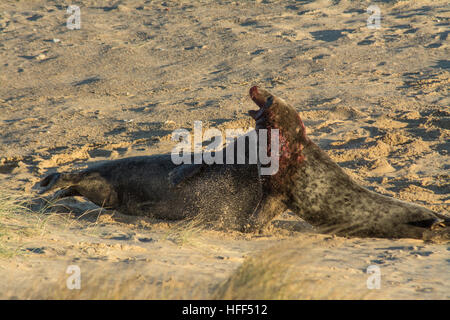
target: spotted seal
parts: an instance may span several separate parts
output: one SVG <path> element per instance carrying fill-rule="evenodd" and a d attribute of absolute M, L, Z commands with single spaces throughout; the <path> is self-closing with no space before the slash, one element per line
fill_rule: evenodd
<path fill-rule="evenodd" d="M 117 210 L 125 214 L 151 216 L 162 219 L 176 220 L 199 215 L 221 222 L 223 227 L 252 231 L 260 230 L 279 214 L 288 209 L 313 225 L 325 231 L 350 236 L 400 238 L 405 237 L 422 238 L 424 232 L 449 224 L 449 218 L 419 206 L 375 193 L 357 184 L 323 151 L 307 136 L 304 124 L 296 110 L 281 99 L 258 87 L 251 87 L 250 96 L 260 109 L 248 112 L 256 120 L 256 129 L 279 129 L 279 168 L 277 174 L 266 176 L 259 175 L 262 166 L 254 164 L 190 164 L 174 165 L 170 155 L 160 155 L 128 158 L 110 161 L 77 172 L 53 173 L 41 180 L 42 193 L 59 189 L 53 198 L 59 198 L 78 195 L 83 196 L 100 206 Z M 232 142 L 224 151 L 224 160 L 229 149 L 236 147 Z"/>

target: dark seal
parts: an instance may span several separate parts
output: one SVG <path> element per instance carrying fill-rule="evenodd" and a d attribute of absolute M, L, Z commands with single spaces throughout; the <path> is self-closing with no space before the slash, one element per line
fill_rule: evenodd
<path fill-rule="evenodd" d="M 347 236 L 397 238 L 422 238 L 424 231 L 438 229 L 450 224 L 449 218 L 420 206 L 402 201 L 373 192 L 356 183 L 323 151 L 307 136 L 304 124 L 296 110 L 281 99 L 258 87 L 251 87 L 250 92 L 251 99 L 259 106 L 259 110 L 251 111 L 250 115 L 256 120 L 256 129 L 278 129 L 280 149 L 279 170 L 275 175 L 262 177 L 263 199 L 251 219 L 247 229 L 252 230 L 260 229 L 275 217 L 282 210 L 289 209 L 311 224 L 329 232 Z"/>
<path fill-rule="evenodd" d="M 207 221 L 220 222 L 219 227 L 249 231 L 259 230 L 287 208 L 322 231 L 349 236 L 399 238 L 403 237 L 422 238 L 424 232 L 449 225 L 449 218 L 417 205 L 404 202 L 372 192 L 356 183 L 314 143 L 307 137 L 305 127 L 296 110 L 281 99 L 262 89 L 251 87 L 250 92 L 251 99 L 259 106 L 259 110 L 249 112 L 256 122 L 256 129 L 279 129 L 279 168 L 275 175 L 259 176 L 261 165 L 251 164 L 237 164 L 236 158 L 234 164 L 173 164 L 170 155 L 162 155 L 128 158 L 106 162 L 78 172 L 52 173 L 41 181 L 42 193 L 59 189 L 54 195 L 54 199 L 71 196 L 83 196 L 101 207 L 117 210 L 125 214 L 150 216 L 161 219 L 178 220 L 201 215 Z M 223 155 L 225 160 L 231 147 L 235 156 L 236 142 L 227 146 Z M 247 161 L 249 148 L 248 143 L 245 148 Z M 267 149 L 272 152 L 270 144 Z"/>

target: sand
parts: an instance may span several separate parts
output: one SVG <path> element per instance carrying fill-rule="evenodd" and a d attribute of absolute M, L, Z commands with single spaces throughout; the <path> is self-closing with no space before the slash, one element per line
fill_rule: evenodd
<path fill-rule="evenodd" d="M 444 214 L 450 214 L 449 150 L 450 144 L 449 46 L 448 41 L 450 11 L 447 1 L 377 1 L 381 14 L 381 29 L 367 28 L 369 1 L 74 1 L 4 1 L 0 3 L 0 184 L 2 194 L 31 200 L 39 189 L 35 184 L 48 173 L 85 168 L 95 162 L 132 156 L 166 153 L 174 147 L 170 132 L 181 127 L 192 131 L 194 121 L 202 120 L 204 127 L 224 129 L 254 126 L 247 112 L 255 108 L 247 94 L 250 85 L 259 85 L 290 102 L 304 119 L 309 136 L 357 181 L 378 193 L 417 203 Z M 0 199 L 0 298 L 76 299 L 80 298 L 165 299 L 203 298 L 386 299 L 450 299 L 450 248 L 447 243 L 430 243 L 418 240 L 350 239 L 317 234 L 311 227 L 286 212 L 261 236 L 205 230 L 194 221 L 180 224 L 126 216 L 101 210 L 81 198 L 65 199 L 57 210 L 34 212 L 16 207 L 13 200 Z M 268 262 L 260 268 L 272 269 L 266 285 L 257 272 L 252 280 L 265 287 L 255 292 L 250 281 L 243 287 L 233 283 L 254 264 L 254 259 Z M 66 285 L 68 265 L 79 265 L 82 275 L 81 290 L 69 290 Z M 73 4 L 81 8 L 81 30 L 71 30 L 66 27 L 67 6 Z M 377 265 L 381 272 L 381 289 L 367 289 L 368 266 Z M 287 265 L 271 267 L 277 255 L 289 257 Z"/>

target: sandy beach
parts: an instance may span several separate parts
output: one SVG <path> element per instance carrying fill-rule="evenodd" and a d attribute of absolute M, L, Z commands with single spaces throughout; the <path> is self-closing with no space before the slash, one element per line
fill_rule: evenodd
<path fill-rule="evenodd" d="M 260 235 L 206 229 L 197 221 L 168 222 L 145 217 L 133 217 L 99 208 L 82 197 L 69 198 L 40 207 L 28 203 L 38 197 L 38 182 L 49 173 L 84 169 L 97 162 L 134 156 L 170 153 L 175 144 L 170 135 L 176 129 L 193 130 L 194 121 L 202 121 L 204 128 L 250 128 L 255 126 L 247 111 L 256 109 L 247 92 L 252 85 L 263 86 L 295 107 L 305 124 L 309 136 L 358 183 L 376 192 L 421 205 L 450 216 L 450 88 L 449 7 L 445 0 L 391 1 L 288 1 L 266 0 L 244 1 L 141 1 L 135 0 L 103 1 L 3 0 L 0 4 L 0 277 L 0 299 L 450 299 L 450 242 L 437 241 L 346 238 L 317 232 L 312 226 L 286 211 Z M 69 5 L 80 7 L 80 29 L 68 29 Z M 81 273 L 81 289 L 70 289 L 68 266 L 77 266 Z M 380 10 L 380 26 L 368 24 L 367 8 L 374 3 Z M 369 265 L 380 271 L 380 288 L 368 288 Z"/>

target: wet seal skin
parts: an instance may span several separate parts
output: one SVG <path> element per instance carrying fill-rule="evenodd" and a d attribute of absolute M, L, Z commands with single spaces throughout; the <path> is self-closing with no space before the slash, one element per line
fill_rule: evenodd
<path fill-rule="evenodd" d="M 357 184 L 323 151 L 313 142 L 308 137 L 303 123 L 296 110 L 281 99 L 256 86 L 250 89 L 250 96 L 260 109 L 249 112 L 256 122 L 256 129 L 279 129 L 280 147 L 279 171 L 273 176 L 261 176 L 263 197 L 245 229 L 247 231 L 255 231 L 264 227 L 281 211 L 287 208 L 320 230 L 346 236 L 394 238 L 423 238 L 427 232 L 438 232 L 442 229 L 449 229 L 450 218 L 414 204 L 405 202 L 373 192 Z"/>

